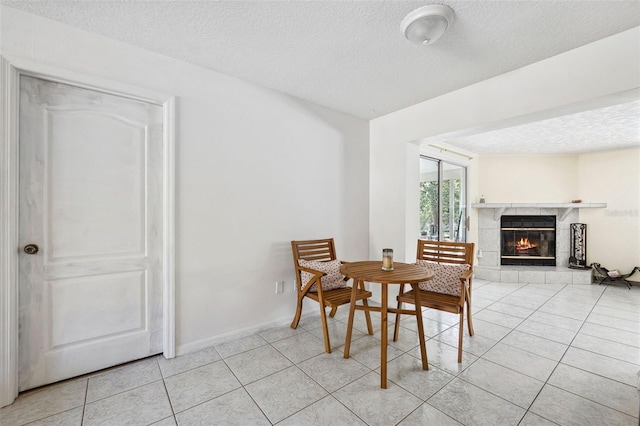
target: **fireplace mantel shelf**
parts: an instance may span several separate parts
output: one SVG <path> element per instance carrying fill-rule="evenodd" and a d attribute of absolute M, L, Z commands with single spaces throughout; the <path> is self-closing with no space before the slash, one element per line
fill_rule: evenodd
<path fill-rule="evenodd" d="M 579 208 L 607 208 L 607 203 L 472 203 L 470 207 L 480 209 L 495 209 L 494 217 L 497 221 L 507 208 L 551 208 L 559 210 L 559 219 L 560 221 L 564 220 L 569 213 L 574 209 Z"/>

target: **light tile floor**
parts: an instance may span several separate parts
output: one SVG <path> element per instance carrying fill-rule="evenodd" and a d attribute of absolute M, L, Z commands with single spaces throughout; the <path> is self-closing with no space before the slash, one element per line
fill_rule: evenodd
<path fill-rule="evenodd" d="M 389 386 L 385 391 L 379 387 L 380 319 L 374 314 L 375 336 L 368 336 L 361 311 L 357 313 L 350 360 L 342 356 L 348 309 L 342 308 L 331 322 L 332 354 L 325 354 L 319 317 L 304 317 L 296 331 L 286 326 L 264 330 L 254 335 L 170 360 L 158 356 L 21 394 L 14 404 L 0 410 L 1 426 L 24 425 L 274 425 L 462 425 L 638 425 L 638 373 L 640 369 L 640 288 L 588 285 L 528 285 L 475 281 L 474 286 L 474 338 L 465 334 L 463 363 L 456 363 L 457 316 L 426 309 L 424 313 L 430 371 L 421 371 L 415 318 L 403 317 L 400 340 L 389 347 Z"/>

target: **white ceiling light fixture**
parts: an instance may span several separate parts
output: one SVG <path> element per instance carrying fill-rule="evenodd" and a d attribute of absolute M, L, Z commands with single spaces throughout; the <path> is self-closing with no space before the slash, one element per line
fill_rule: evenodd
<path fill-rule="evenodd" d="M 452 23 L 455 16 L 454 11 L 446 5 L 428 5 L 419 8 L 409 13 L 403 20 L 401 24 L 401 31 L 408 40 L 414 43 L 428 45 L 433 43 L 441 37 Z"/>

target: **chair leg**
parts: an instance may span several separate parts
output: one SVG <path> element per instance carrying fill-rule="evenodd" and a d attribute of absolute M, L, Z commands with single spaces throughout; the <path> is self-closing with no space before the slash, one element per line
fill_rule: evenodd
<path fill-rule="evenodd" d="M 374 334 L 371 320 L 370 313 L 368 309 L 365 309 L 364 312 L 367 325 L 368 332 L 371 336 L 372 335 Z M 367 299 L 362 299 L 362 302 L 365 307 L 368 308 L 368 303 Z"/>
<path fill-rule="evenodd" d="M 466 301 L 467 315 L 467 320 L 469 335 L 472 336 L 474 335 L 474 331 L 472 322 L 471 305 L 470 294 L 466 295 L 468 296 Z"/>
<path fill-rule="evenodd" d="M 394 328 L 394 330 L 393 341 L 397 341 L 398 337 L 399 337 L 400 319 L 400 314 L 396 313 Z M 400 295 L 403 293 L 404 285 L 405 284 L 401 284 L 400 286 L 398 295 Z M 398 310 L 402 309 L 402 302 L 398 300 L 397 307 Z"/>
<path fill-rule="evenodd" d="M 394 328 L 393 341 L 397 341 L 399 334 L 400 322 L 399 324 L 400 318 L 400 314 L 398 313 L 396 313 Z M 402 302 L 398 302 L 398 306 L 397 309 L 401 309 Z"/>
<path fill-rule="evenodd" d="M 296 329 L 299 323 L 301 316 L 302 309 L 303 305 L 303 299 L 299 297 L 295 316 L 291 324 L 291 328 Z"/>
<path fill-rule="evenodd" d="M 337 311 L 338 306 L 333 306 L 331 310 L 329 315 L 333 318 L 335 315 Z"/>
<path fill-rule="evenodd" d="M 369 336 L 374 334 L 371 319 L 370 313 L 368 309 L 364 310 Z M 359 288 L 364 291 L 366 290 L 366 289 L 363 282 L 359 282 Z M 365 299 L 362 299 L 362 302 L 365 307 L 368 308 L 368 301 L 365 297 Z"/>
<path fill-rule="evenodd" d="M 323 331 L 324 340 L 325 344 L 325 350 L 327 353 L 331 353 L 330 338 L 329 339 L 328 327 L 324 303 L 321 303 L 320 306 Z"/>
<path fill-rule="evenodd" d="M 464 307 L 461 307 L 460 313 L 459 330 L 458 352 L 458 363 L 462 363 L 462 350 L 463 336 L 464 314 Z"/>

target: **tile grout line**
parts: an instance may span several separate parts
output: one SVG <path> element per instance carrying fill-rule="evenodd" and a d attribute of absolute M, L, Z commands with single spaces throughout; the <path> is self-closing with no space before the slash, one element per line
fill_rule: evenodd
<path fill-rule="evenodd" d="M 160 375 L 167 399 L 169 403 L 169 406 L 171 410 L 173 419 L 176 424 L 178 423 L 176 416 L 175 410 L 168 390 L 166 384 L 165 380 L 160 363 L 158 357 L 156 360 L 157 367 L 160 373 Z M 161 419 L 159 421 L 163 420 L 165 419 Z"/>
<path fill-rule="evenodd" d="M 87 378 L 87 380 L 85 392 L 84 402 L 82 406 L 82 412 L 81 421 L 80 425 L 82 426 L 84 423 L 84 419 L 86 410 L 88 395 L 89 383 L 89 379 L 91 378 Z"/>

